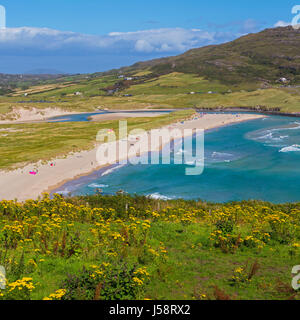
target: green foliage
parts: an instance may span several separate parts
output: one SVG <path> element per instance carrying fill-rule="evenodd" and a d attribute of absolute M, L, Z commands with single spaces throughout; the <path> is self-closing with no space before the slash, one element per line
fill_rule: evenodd
<path fill-rule="evenodd" d="M 106 265 L 106 267 L 102 267 L 100 272 L 97 268 L 93 270 L 87 270 L 84 268 L 80 273 L 73 275 L 68 275 L 66 279 L 61 286 L 66 289 L 66 294 L 64 295 L 63 300 L 134 300 L 139 298 L 139 294 L 143 291 L 144 282 L 142 286 L 137 284 L 137 268 L 133 266 L 129 266 L 125 263 L 121 261 L 120 263 L 113 265 Z"/>
<path fill-rule="evenodd" d="M 7 269 L 7 290 L 0 290 L 0 299 L 94 300 L 153 299 L 254 299 L 300 299 L 299 295 L 290 287 L 292 267 L 299 263 L 300 253 L 300 207 L 300 203 L 274 204 L 256 201 L 247 201 L 222 204 L 209 203 L 198 201 L 170 200 L 166 201 L 151 199 L 141 196 L 130 196 L 122 193 L 112 196 L 97 195 L 66 198 L 56 195 L 51 200 L 48 195 L 37 201 L 29 200 L 23 203 L 12 201 L 0 201 L 0 264 Z M 9 234 L 10 243 L 14 246 L 7 245 L 7 237 L 3 235 Z"/>

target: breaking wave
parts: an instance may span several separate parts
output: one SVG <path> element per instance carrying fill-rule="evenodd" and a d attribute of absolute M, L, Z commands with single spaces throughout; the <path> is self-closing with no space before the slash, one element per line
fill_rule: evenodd
<path fill-rule="evenodd" d="M 148 195 L 149 198 L 157 200 L 172 200 L 172 198 L 162 195 L 157 192 L 158 193 L 155 193 Z"/>
<path fill-rule="evenodd" d="M 119 165 L 115 167 L 111 168 L 107 170 L 103 173 L 102 174 L 101 176 L 104 176 L 109 174 L 125 166 L 125 164 L 121 164 L 123 165 Z"/>
<path fill-rule="evenodd" d="M 93 183 L 87 186 L 90 188 L 107 188 L 110 186 L 102 184 Z"/>
<path fill-rule="evenodd" d="M 281 151 L 278 151 L 284 153 L 289 152 L 300 152 L 300 146 L 298 145 L 294 145 L 286 147 L 285 147 L 279 150 Z"/>

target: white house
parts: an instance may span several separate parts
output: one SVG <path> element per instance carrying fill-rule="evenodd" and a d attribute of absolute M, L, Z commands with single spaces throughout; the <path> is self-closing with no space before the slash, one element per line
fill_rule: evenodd
<path fill-rule="evenodd" d="M 279 79 L 279 81 L 284 83 L 288 82 L 288 79 L 287 79 L 283 77 Z"/>

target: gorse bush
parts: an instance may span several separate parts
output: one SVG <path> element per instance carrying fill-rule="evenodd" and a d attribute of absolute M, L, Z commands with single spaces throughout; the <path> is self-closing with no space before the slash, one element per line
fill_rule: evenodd
<path fill-rule="evenodd" d="M 234 222 L 232 218 L 233 217 L 224 217 L 217 221 L 215 225 L 217 229 L 218 230 L 219 230 L 223 233 L 232 233 L 234 229 Z"/>
<path fill-rule="evenodd" d="M 69 275 L 62 285 L 65 291 L 63 298 L 63 300 L 133 300 L 141 298 L 140 294 L 143 292 L 143 288 L 148 281 L 149 274 L 146 270 L 146 268 L 138 268 L 134 266 L 130 266 L 125 263 L 121 263 L 120 265 L 113 265 L 105 263 L 100 266 L 92 266 L 91 270 L 87 270 L 84 268 L 79 274 L 73 275 Z"/>
<path fill-rule="evenodd" d="M 197 201 L 172 200 L 168 201 L 156 200 L 141 196 L 131 196 L 124 194 L 113 196 L 100 195 L 81 197 L 66 198 L 56 195 L 51 199 L 47 193 L 41 200 L 29 200 L 23 203 L 12 201 L 0 201 L 0 264 L 6 268 L 8 284 L 15 283 L 4 290 L 0 290 L 2 299 L 26 299 L 69 300 L 142 299 L 147 297 L 149 290 L 155 283 L 166 284 L 170 281 L 174 266 L 183 267 L 185 260 L 173 256 L 182 255 L 191 247 L 191 256 L 204 255 L 238 255 L 244 252 L 257 255 L 266 250 L 262 257 L 268 255 L 275 257 L 285 251 L 283 260 L 300 258 L 300 204 L 275 205 L 258 201 L 222 204 L 216 204 Z M 244 282 L 245 274 L 241 273 L 239 282 Z"/>

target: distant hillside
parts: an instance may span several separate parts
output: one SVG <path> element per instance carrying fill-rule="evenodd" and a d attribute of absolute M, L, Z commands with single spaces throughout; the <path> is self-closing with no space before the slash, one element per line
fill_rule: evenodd
<path fill-rule="evenodd" d="M 31 86 L 53 81 L 55 82 L 62 81 L 66 75 L 56 74 L 8 74 L 0 73 L 0 95 L 10 94 L 11 93 L 17 88 L 21 88 L 24 90 L 30 87 Z"/>
<path fill-rule="evenodd" d="M 294 30 L 291 26 L 289 27 L 268 29 L 256 34 L 249 34 L 231 42 L 219 45 L 213 45 L 191 50 L 183 54 L 178 56 L 137 63 L 131 67 L 122 69 L 122 71 L 132 71 L 148 69 L 157 74 L 167 74 L 173 72 L 193 73 L 211 80 L 218 80 L 227 84 L 236 84 L 241 82 L 272 83 L 277 81 L 281 78 L 287 78 L 291 84 L 300 83 L 300 30 Z"/>

